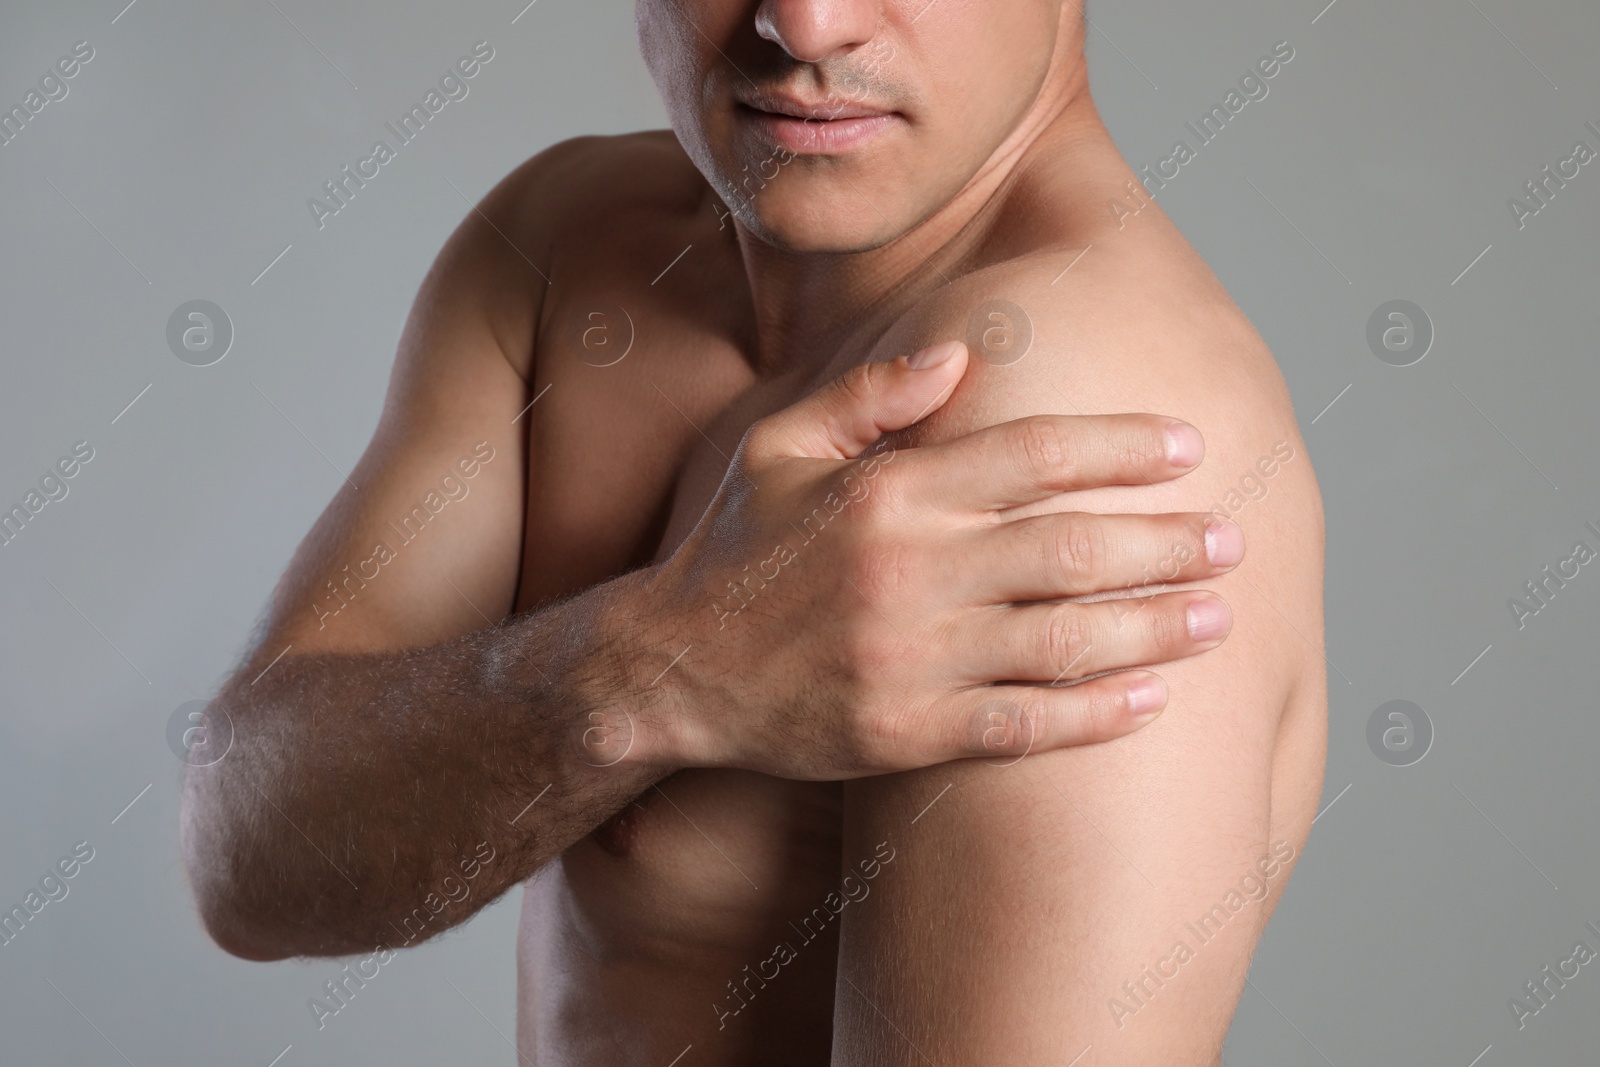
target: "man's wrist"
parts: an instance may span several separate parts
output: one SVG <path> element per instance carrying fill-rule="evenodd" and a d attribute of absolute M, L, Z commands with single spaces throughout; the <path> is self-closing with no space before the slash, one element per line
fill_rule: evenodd
<path fill-rule="evenodd" d="M 663 776 L 692 765 L 690 738 L 698 733 L 687 712 L 693 705 L 686 691 L 682 660 L 692 651 L 674 632 L 656 580 L 659 567 L 653 566 L 624 575 L 602 586 L 592 619 L 591 639 L 575 675 L 578 708 L 573 725 L 573 749 L 582 763 L 590 767 L 627 766 L 652 770 Z"/>

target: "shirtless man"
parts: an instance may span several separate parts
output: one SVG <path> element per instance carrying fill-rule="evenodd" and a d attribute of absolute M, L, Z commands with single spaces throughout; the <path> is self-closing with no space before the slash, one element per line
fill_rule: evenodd
<path fill-rule="evenodd" d="M 512 173 L 464 220 L 427 276 L 408 324 L 375 440 L 295 557 L 250 654 L 207 713 L 233 725 L 227 756 L 189 773 L 182 826 L 189 871 L 207 928 L 225 949 L 251 959 L 362 953 L 434 935 L 524 879 L 518 1043 L 525 1064 L 700 1065 L 1216 1064 L 1254 944 L 1305 840 L 1320 791 L 1326 708 L 1321 611 L 1322 525 L 1319 496 L 1279 371 L 1256 333 L 1158 206 L 1117 210 L 1138 187 L 1088 95 L 1081 12 L 1068 0 L 638 0 L 639 37 L 675 129 L 557 144 Z"/>

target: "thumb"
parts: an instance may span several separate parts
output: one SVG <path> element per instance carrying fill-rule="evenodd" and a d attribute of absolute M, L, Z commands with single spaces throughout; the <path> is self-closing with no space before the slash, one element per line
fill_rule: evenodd
<path fill-rule="evenodd" d="M 968 354 L 963 342 L 951 341 L 925 348 L 908 357 L 868 362 L 854 368 L 807 397 L 765 419 L 763 450 L 780 455 L 838 459 L 856 458 L 884 433 L 909 427 L 941 406 L 949 397 L 967 368 Z"/>

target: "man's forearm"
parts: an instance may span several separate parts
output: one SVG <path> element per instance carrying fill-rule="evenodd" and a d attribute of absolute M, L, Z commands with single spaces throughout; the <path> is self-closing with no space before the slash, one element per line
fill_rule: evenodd
<path fill-rule="evenodd" d="M 232 728 L 232 745 L 217 763 L 188 771 L 183 818 L 184 846 L 191 878 L 211 934 L 233 953 L 256 958 L 340 954 L 407 942 L 457 924 L 582 837 L 674 767 L 640 756 L 663 690 L 649 685 L 651 669 L 629 650 L 635 615 L 620 606 L 644 576 L 638 572 L 545 608 L 438 646 L 372 654 L 323 654 L 286 658 L 259 676 L 252 664 L 228 683 L 206 714 L 213 738 Z"/>

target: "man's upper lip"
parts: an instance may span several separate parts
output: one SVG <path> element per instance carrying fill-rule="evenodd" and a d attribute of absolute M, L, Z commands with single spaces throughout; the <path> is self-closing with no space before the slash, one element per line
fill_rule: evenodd
<path fill-rule="evenodd" d="M 797 118 L 826 121 L 885 115 L 893 113 L 891 109 L 874 107 L 864 102 L 842 98 L 826 98 L 810 101 L 782 94 L 758 92 L 740 95 L 739 102 L 754 109 Z"/>

